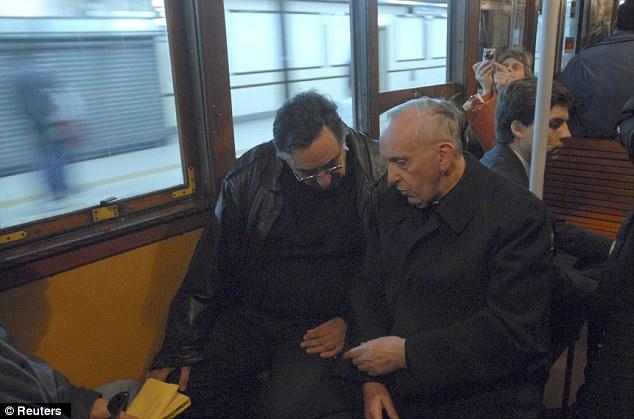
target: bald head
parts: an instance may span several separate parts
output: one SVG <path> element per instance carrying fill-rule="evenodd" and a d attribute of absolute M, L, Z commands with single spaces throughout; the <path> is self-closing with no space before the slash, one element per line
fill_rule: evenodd
<path fill-rule="evenodd" d="M 398 120 L 400 124 L 405 120 L 412 137 L 420 141 L 425 142 L 447 141 L 452 143 L 458 153 L 462 153 L 462 145 L 461 136 L 463 120 L 462 114 L 453 103 L 445 99 L 441 99 L 426 97 L 414 99 L 397 106 L 389 112 L 390 125 Z"/>

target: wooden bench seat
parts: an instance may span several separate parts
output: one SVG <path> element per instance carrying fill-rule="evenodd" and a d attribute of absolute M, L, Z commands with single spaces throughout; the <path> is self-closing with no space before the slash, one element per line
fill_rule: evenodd
<path fill-rule="evenodd" d="M 598 233 L 614 238 L 624 218 L 634 203 L 634 166 L 630 161 L 627 153 L 618 141 L 611 139 L 568 138 L 564 140 L 564 146 L 555 157 L 547 160 L 544 184 L 544 200 L 548 207 L 556 214 L 564 217 L 568 222 L 582 226 Z"/>

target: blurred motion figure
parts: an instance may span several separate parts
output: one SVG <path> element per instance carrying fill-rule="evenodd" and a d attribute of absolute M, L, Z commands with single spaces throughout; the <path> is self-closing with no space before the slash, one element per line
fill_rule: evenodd
<path fill-rule="evenodd" d="M 31 68 L 24 71 L 19 74 L 16 81 L 17 96 L 21 102 L 23 111 L 32 123 L 37 136 L 36 145 L 42 168 L 45 173 L 47 183 L 54 199 L 60 199 L 65 197 L 69 190 L 65 165 L 70 145 L 78 140 L 77 109 L 76 104 L 78 97 L 68 90 L 62 87 L 51 73 Z"/>

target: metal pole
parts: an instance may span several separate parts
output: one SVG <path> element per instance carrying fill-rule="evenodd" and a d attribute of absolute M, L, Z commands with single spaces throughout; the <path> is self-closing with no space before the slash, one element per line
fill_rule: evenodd
<path fill-rule="evenodd" d="M 537 84 L 537 91 L 535 115 L 533 130 L 533 138 L 529 189 L 539 198 L 543 198 L 543 186 L 547 146 L 548 127 L 550 108 L 550 103 L 557 37 L 558 16 L 560 8 L 560 0 L 543 0 L 543 21 L 541 41 L 538 47 L 541 52 L 540 64 L 537 72 L 539 76 Z"/>

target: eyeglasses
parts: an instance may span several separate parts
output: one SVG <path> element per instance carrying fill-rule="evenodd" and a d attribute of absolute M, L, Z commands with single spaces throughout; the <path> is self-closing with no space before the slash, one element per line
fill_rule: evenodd
<path fill-rule="evenodd" d="M 293 170 L 292 171 L 295 177 L 299 182 L 308 183 L 316 182 L 322 177 L 327 175 L 331 175 L 336 172 L 342 170 L 345 166 L 345 164 L 339 164 L 332 167 L 324 169 L 318 169 L 316 173 L 311 175 L 305 176 L 301 176 Z"/>

